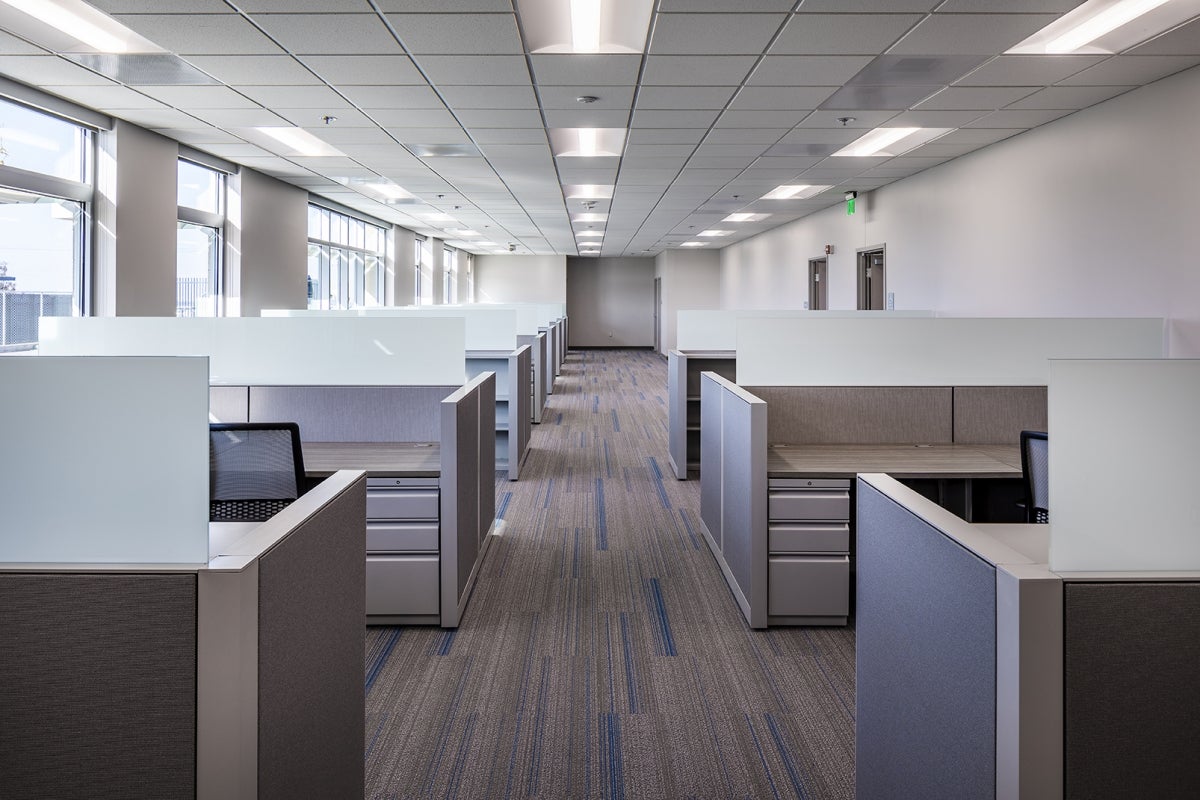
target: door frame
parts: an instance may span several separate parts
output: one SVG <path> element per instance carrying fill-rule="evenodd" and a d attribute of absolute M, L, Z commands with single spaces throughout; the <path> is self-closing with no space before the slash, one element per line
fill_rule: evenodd
<path fill-rule="evenodd" d="M 856 249 L 857 304 L 857 310 L 886 310 L 887 285 L 886 244 L 881 244 Z M 875 253 L 880 253 L 882 258 L 883 286 L 879 296 L 882 300 L 882 304 L 878 309 L 874 309 L 871 304 L 871 299 L 868 292 L 867 271 L 869 264 L 868 257 Z M 872 276 L 872 283 L 876 278 Z"/>
<path fill-rule="evenodd" d="M 828 310 L 828 255 L 823 255 L 818 257 L 808 259 L 809 269 L 808 290 L 809 310 Z M 817 265 L 821 265 L 818 270 Z"/>

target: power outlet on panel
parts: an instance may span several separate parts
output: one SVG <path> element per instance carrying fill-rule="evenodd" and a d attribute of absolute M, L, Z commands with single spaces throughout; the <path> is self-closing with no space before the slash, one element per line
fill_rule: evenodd
<path fill-rule="evenodd" d="M 810 306 L 809 305 L 809 301 L 805 300 L 803 303 L 803 310 L 809 310 Z"/>
<path fill-rule="evenodd" d="M 895 310 L 895 300 L 893 292 L 888 292 L 886 298 L 886 306 L 887 310 Z"/>

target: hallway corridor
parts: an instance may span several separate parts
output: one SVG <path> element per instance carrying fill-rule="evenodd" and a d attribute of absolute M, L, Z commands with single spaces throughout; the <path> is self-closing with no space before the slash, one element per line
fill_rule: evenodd
<path fill-rule="evenodd" d="M 455 631 L 418 627 L 368 628 L 366 663 L 366 797 L 371 798 L 804 798 L 830 800 L 854 797 L 854 635 L 851 629 L 785 628 L 753 632 L 744 623 L 699 530 L 699 482 L 676 482 L 666 470 L 666 361 L 648 350 L 570 352 L 518 482 L 498 481 L 499 524 L 461 627 Z"/>

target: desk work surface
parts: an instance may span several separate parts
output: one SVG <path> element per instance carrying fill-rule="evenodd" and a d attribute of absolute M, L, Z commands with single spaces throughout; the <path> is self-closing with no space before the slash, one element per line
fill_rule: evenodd
<path fill-rule="evenodd" d="M 1006 478 L 1019 477 L 1021 472 L 1018 446 L 935 445 L 791 445 L 779 444 L 768 447 L 768 478 L 816 477 L 835 478 L 851 478 L 860 473 L 880 472 L 899 478 Z"/>
<path fill-rule="evenodd" d="M 303 446 L 303 456 L 307 474 L 312 477 L 324 477 L 342 469 L 364 469 L 370 477 L 439 477 L 441 472 L 440 457 L 440 445 L 436 443 L 363 443 L 307 442 Z"/>

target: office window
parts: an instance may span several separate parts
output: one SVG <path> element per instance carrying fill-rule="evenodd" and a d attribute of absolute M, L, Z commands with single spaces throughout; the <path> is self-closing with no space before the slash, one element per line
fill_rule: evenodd
<path fill-rule="evenodd" d="M 40 317 L 87 314 L 90 271 L 90 206 L 92 194 L 93 131 L 73 122 L 0 99 L 0 352 L 36 350 Z"/>
<path fill-rule="evenodd" d="M 319 206 L 309 204 L 308 280 L 308 309 L 348 309 L 384 305 L 384 294 L 387 252 L 389 238 L 387 228 Z"/>
<path fill-rule="evenodd" d="M 457 303 L 457 264 L 456 251 L 450 248 L 443 248 L 443 302 L 447 304 Z"/>
<path fill-rule="evenodd" d="M 214 317 L 223 315 L 223 242 L 225 194 L 225 175 L 218 171 L 182 159 L 178 162 L 177 285 L 176 315 L 182 317 Z"/>

